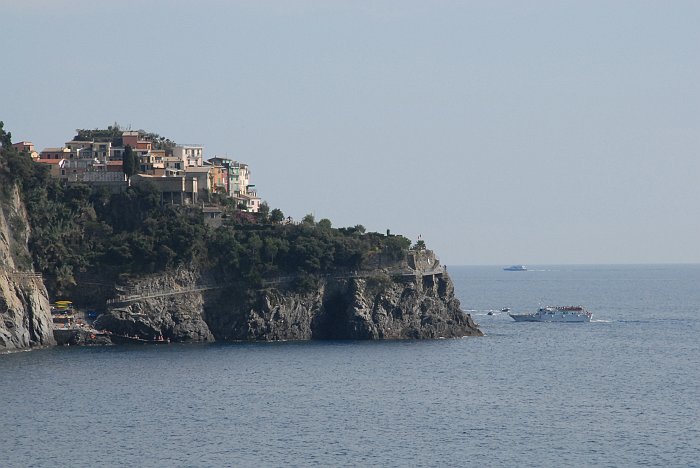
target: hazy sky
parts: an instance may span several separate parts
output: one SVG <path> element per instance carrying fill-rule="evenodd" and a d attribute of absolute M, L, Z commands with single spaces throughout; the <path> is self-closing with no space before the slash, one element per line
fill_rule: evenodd
<path fill-rule="evenodd" d="M 260 196 L 296 219 L 310 212 L 331 219 L 336 227 L 363 224 L 370 230 L 400 232 L 415 240 L 420 234 L 446 264 L 653 263 L 700 261 L 700 1 L 563 1 L 310 1 L 0 0 L 2 59 L 0 75 L 0 118 L 16 140 L 32 140 L 39 149 L 68 142 L 76 128 L 102 128 L 113 123 L 156 132 L 181 143 L 204 143 L 206 156 L 225 155 L 250 163 Z"/>

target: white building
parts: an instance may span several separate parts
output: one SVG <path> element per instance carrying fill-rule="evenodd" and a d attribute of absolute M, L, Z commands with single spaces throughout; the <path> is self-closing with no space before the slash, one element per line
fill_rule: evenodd
<path fill-rule="evenodd" d="M 203 146 L 199 145 L 178 145 L 173 148 L 173 157 L 180 159 L 183 163 L 183 167 L 200 167 L 202 166 L 204 150 Z"/>
<path fill-rule="evenodd" d="M 255 213 L 259 212 L 260 205 L 262 201 L 260 197 L 258 197 L 256 191 L 249 189 L 247 194 L 241 195 L 233 197 L 238 201 L 244 204 L 246 208 L 246 211 L 250 212 Z"/>

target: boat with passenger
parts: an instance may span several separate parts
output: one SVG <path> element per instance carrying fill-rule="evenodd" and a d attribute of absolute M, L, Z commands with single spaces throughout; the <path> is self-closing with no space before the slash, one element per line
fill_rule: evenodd
<path fill-rule="evenodd" d="M 508 314 L 517 322 L 590 322 L 592 314 L 581 306 L 546 306 L 538 309 L 537 313 L 529 314 Z"/>

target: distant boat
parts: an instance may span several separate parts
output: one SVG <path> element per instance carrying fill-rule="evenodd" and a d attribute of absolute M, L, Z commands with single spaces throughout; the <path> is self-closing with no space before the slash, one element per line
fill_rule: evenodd
<path fill-rule="evenodd" d="M 514 265 L 507 267 L 503 268 L 504 271 L 527 271 L 527 268 L 523 265 Z"/>
<path fill-rule="evenodd" d="M 501 312 L 509 312 L 511 309 L 509 307 L 505 307 L 501 309 Z"/>
<path fill-rule="evenodd" d="M 581 306 L 551 306 L 540 308 L 535 314 L 508 314 L 517 322 L 590 322 L 593 313 L 587 311 Z"/>

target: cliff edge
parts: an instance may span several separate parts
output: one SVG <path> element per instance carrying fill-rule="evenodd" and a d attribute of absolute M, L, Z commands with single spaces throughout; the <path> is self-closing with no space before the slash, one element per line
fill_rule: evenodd
<path fill-rule="evenodd" d="M 9 190 L 0 191 L 0 253 L 0 351 L 16 350 L 30 347 L 55 345 L 48 295 L 41 276 L 33 272 L 31 257 L 27 247 L 29 236 L 29 225 L 26 212 L 20 198 L 18 189 L 15 187 Z"/>

